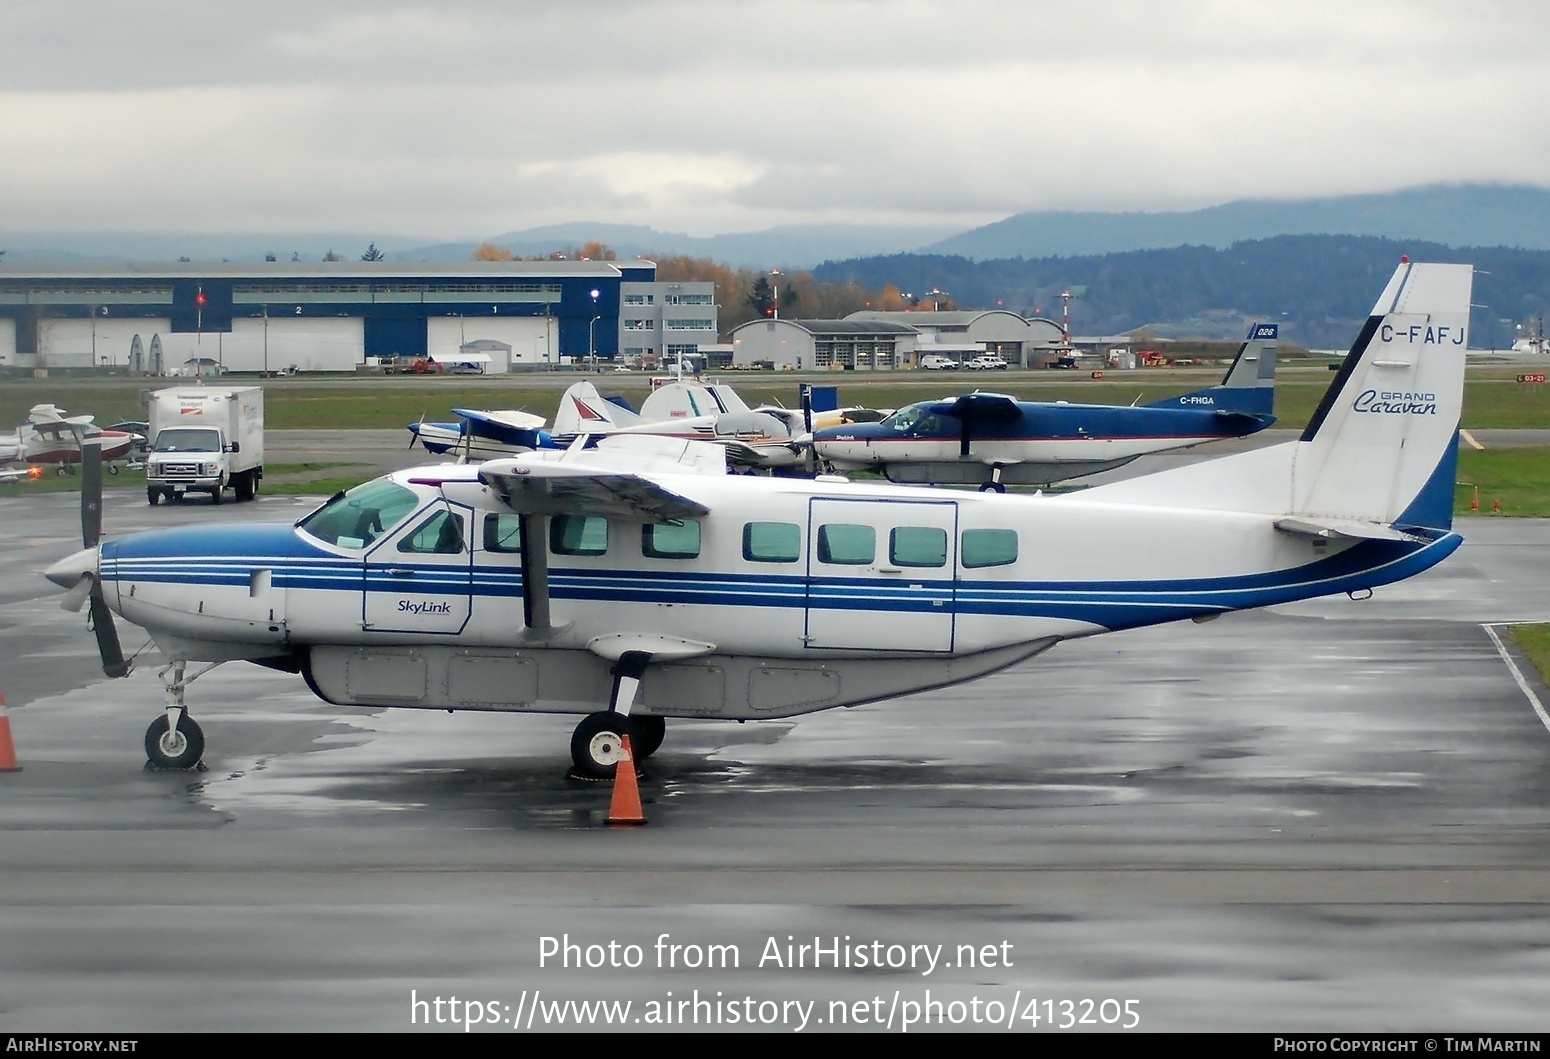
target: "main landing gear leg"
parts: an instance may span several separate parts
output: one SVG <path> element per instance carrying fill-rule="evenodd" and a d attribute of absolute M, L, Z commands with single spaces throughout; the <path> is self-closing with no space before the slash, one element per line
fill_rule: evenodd
<path fill-rule="evenodd" d="M 622 756 L 622 740 L 628 734 L 637 764 L 659 747 L 665 734 L 665 721 L 656 717 L 631 718 L 629 714 L 651 656 L 645 652 L 625 652 L 612 669 L 614 681 L 608 710 L 591 714 L 582 720 L 573 733 L 571 747 L 575 774 L 586 779 L 607 779 L 612 777 Z"/>
<path fill-rule="evenodd" d="M 1001 481 L 1001 476 L 1003 467 L 1000 463 L 991 465 L 991 480 L 981 485 L 979 491 L 986 492 L 991 491 L 999 493 L 1005 493 L 1005 486 Z"/>
<path fill-rule="evenodd" d="M 204 740 L 202 729 L 188 714 L 184 696 L 187 685 L 214 666 L 201 670 L 192 677 L 186 677 L 186 663 L 179 661 L 162 671 L 166 693 L 165 714 L 151 723 L 144 735 L 148 769 L 173 770 L 190 770 L 202 767 Z"/>

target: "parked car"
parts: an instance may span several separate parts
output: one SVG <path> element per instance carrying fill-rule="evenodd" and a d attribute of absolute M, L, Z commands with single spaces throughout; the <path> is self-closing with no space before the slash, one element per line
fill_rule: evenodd
<path fill-rule="evenodd" d="M 958 362 L 947 356 L 938 354 L 927 354 L 922 357 L 919 364 L 920 368 L 926 370 L 957 370 L 960 366 Z"/>
<path fill-rule="evenodd" d="M 1004 370 L 1008 368 L 1008 364 L 1001 356 L 993 354 L 982 354 L 965 362 L 964 367 L 968 370 Z"/>

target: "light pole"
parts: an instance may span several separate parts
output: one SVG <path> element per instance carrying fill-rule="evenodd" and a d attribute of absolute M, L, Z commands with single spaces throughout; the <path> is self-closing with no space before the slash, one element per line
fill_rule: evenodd
<path fill-rule="evenodd" d="M 778 281 L 782 274 L 778 269 L 771 269 L 772 283 L 772 296 L 773 318 L 778 320 L 779 316 Z"/>
<path fill-rule="evenodd" d="M 596 373 L 595 324 L 600 319 L 600 315 L 593 315 L 589 325 L 589 357 L 591 370 Z M 589 291 L 594 310 L 597 308 L 597 302 L 600 295 L 600 289 L 594 288 Z"/>

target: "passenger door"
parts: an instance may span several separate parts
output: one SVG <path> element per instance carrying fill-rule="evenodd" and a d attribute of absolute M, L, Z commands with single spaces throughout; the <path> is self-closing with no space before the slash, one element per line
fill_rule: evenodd
<path fill-rule="evenodd" d="M 805 641 L 810 648 L 948 652 L 953 649 L 957 560 L 957 505 L 951 501 L 844 500 L 815 499 L 810 502 L 807 550 L 807 603 Z"/>

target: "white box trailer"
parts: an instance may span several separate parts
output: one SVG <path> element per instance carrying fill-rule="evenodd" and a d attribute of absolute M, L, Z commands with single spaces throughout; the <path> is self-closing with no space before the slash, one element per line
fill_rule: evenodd
<path fill-rule="evenodd" d="M 154 505 L 161 499 L 180 499 L 189 492 L 209 492 L 213 503 L 222 503 L 224 489 L 233 489 L 236 500 L 253 500 L 263 475 L 264 443 L 263 391 L 261 387 L 194 386 L 157 390 L 150 395 L 149 418 L 150 447 L 146 461 L 148 502 Z"/>

